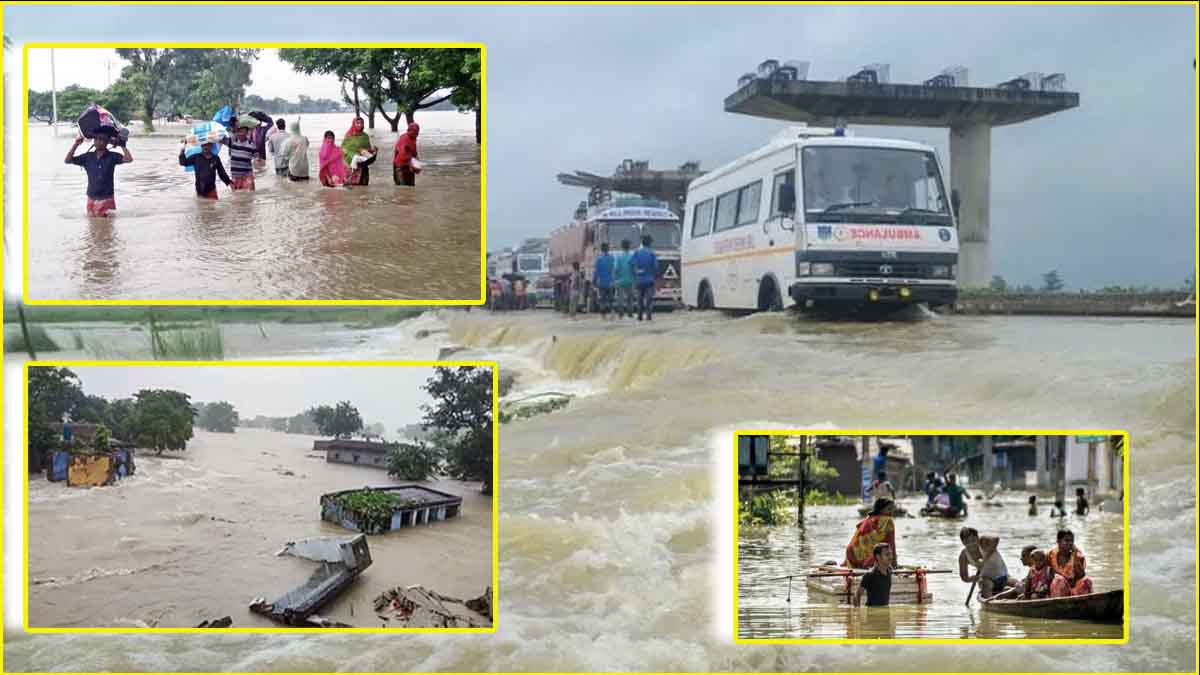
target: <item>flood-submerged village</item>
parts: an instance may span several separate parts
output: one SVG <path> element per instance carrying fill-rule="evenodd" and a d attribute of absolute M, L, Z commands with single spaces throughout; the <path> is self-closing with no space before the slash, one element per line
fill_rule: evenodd
<path fill-rule="evenodd" d="M 102 579 L 131 584 L 162 566 L 152 558 L 185 528 L 218 529 L 189 533 L 188 545 L 199 549 L 216 545 L 245 560 L 221 560 L 221 567 L 263 566 L 247 575 L 241 613 L 213 614 L 213 602 L 204 602 L 189 619 L 186 609 L 154 619 L 92 617 L 88 626 L 113 627 L 132 621 L 135 625 L 219 628 L 268 622 L 288 627 L 491 628 L 494 621 L 491 572 L 492 472 L 491 369 L 436 368 L 424 388 L 444 394 L 422 407 L 421 423 L 398 426 L 391 438 L 383 422 L 366 424 L 352 401 L 313 405 L 290 417 L 245 417 L 229 401 L 195 402 L 187 391 L 132 387 L 128 398 L 107 398 L 84 390 L 89 368 L 29 367 L 28 392 L 28 456 L 30 475 L 30 533 L 80 519 L 114 529 L 114 542 L 162 536 L 162 544 L 122 566 L 120 575 L 76 557 L 76 567 L 91 567 L 92 573 L 81 576 L 55 573 L 56 552 L 42 548 L 69 537 L 30 538 L 30 626 L 65 625 L 79 620 L 47 608 L 60 605 L 54 594 L 107 595 L 114 589 L 87 588 Z M 438 409 L 449 404 L 452 390 L 470 390 L 489 405 L 443 423 Z M 265 479 L 248 470 L 238 477 L 229 475 L 231 460 L 248 458 Z M 240 509 L 179 512 L 211 502 L 242 505 Z M 164 512 L 170 528 L 150 517 L 139 526 L 139 516 Z M 197 587 L 221 582 L 198 573 L 193 579 Z M 180 605 L 180 598 L 162 597 L 163 606 Z M 447 558 L 463 565 L 463 571 L 448 569 Z M 280 558 L 296 558 L 317 564 L 285 563 Z M 111 506 L 121 519 L 102 517 Z M 101 517 L 74 516 L 68 508 Z"/>

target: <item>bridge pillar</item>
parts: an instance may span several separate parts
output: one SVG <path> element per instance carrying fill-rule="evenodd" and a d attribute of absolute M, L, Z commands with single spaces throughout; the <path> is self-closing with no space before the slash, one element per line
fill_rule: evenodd
<path fill-rule="evenodd" d="M 991 279 L 989 242 L 990 238 L 990 154 L 991 126 L 987 124 L 953 125 L 950 130 L 950 169 L 952 190 L 957 190 L 961 201 L 958 219 L 958 230 L 960 246 L 958 269 L 958 281 L 961 288 L 978 288 L 987 286 Z"/>

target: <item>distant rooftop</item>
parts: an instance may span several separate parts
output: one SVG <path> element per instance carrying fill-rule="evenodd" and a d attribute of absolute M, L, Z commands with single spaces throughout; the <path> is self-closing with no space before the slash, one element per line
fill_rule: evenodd
<path fill-rule="evenodd" d="M 756 78 L 746 83 L 724 100 L 724 108 L 727 112 L 827 126 L 845 123 L 903 126 L 945 127 L 966 124 L 986 124 L 997 126 L 1017 123 L 1079 106 L 1079 93 L 1073 92 L 994 87 L 951 87 L 916 84 L 893 84 L 853 81 L 817 81 Z"/>

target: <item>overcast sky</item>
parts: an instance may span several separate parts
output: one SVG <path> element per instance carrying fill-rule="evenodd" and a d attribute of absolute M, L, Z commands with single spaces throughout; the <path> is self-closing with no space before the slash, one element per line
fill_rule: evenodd
<path fill-rule="evenodd" d="M 810 79 L 839 79 L 870 62 L 890 62 L 892 82 L 921 81 L 949 65 L 966 65 L 971 84 L 993 84 L 1029 71 L 1066 72 L 1068 89 L 1081 92 L 1081 107 L 1032 122 L 995 129 L 992 139 L 992 269 L 1015 283 L 1035 283 L 1041 273 L 1056 267 L 1070 287 L 1116 284 L 1180 285 L 1195 269 L 1195 10 L 1193 6 L 591 6 L 304 6 L 300 12 L 250 4 L 238 8 L 238 20 L 218 22 L 204 37 L 251 44 L 257 41 L 426 41 L 478 41 L 487 44 L 488 246 L 492 250 L 565 224 L 584 192 L 556 184 L 555 173 L 577 168 L 606 174 L 624 158 L 648 159 L 654 167 L 672 167 L 692 158 L 712 168 L 762 145 L 783 123 L 724 113 L 723 98 L 734 91 L 737 77 L 767 57 L 810 60 Z M 5 6 L 4 29 L 17 42 L 80 39 L 95 41 L 196 40 L 194 7 L 96 5 L 65 10 L 60 6 Z M 932 142 L 948 158 L 946 131 L 874 127 L 856 131 Z M 256 88 L 274 80 L 256 75 Z"/>
<path fill-rule="evenodd" d="M 276 49 L 264 49 L 252 63 L 251 82 L 247 89 L 247 94 L 255 94 L 266 99 L 278 97 L 297 102 L 300 94 L 315 98 L 341 100 L 341 91 L 337 77 L 330 75 L 305 75 L 297 72 L 288 64 L 279 60 Z M 59 88 L 74 84 L 96 89 L 103 89 L 120 76 L 121 69 L 129 63 L 120 58 L 112 48 L 58 48 L 54 50 L 55 82 Z M 49 90 L 52 83 L 50 49 L 29 49 L 29 87 L 39 91 Z"/>
<path fill-rule="evenodd" d="M 433 369 L 425 367 L 393 366 L 353 367 L 297 366 L 106 366 L 71 368 L 80 377 L 85 393 L 112 399 L 127 397 L 146 387 L 173 389 L 189 394 L 194 402 L 230 401 L 244 420 L 258 415 L 277 416 L 292 416 L 312 406 L 348 400 L 359 409 L 365 425 L 383 421 L 389 435 L 394 435 L 398 426 L 420 422 L 423 415 L 420 405 L 431 401 L 421 387 L 433 373 Z"/>

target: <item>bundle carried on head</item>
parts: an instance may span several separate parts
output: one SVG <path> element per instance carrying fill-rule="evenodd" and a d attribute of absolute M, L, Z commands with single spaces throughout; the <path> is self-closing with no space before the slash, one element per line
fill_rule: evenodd
<path fill-rule="evenodd" d="M 129 136 L 129 130 L 117 120 L 113 114 L 101 106 L 93 104 L 84 110 L 77 120 L 80 132 L 86 139 L 92 139 L 98 134 L 106 136 L 115 144 L 119 146 L 124 145 Z"/>

